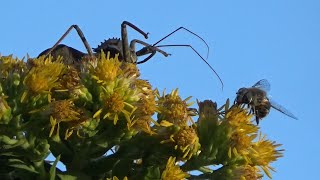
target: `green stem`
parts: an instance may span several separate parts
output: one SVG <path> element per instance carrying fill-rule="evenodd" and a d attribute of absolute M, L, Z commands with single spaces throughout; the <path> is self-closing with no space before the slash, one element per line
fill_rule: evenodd
<path fill-rule="evenodd" d="M 33 162 L 34 166 L 37 171 L 38 173 L 39 171 L 39 179 L 47 179 L 47 174 L 45 169 L 44 162 L 42 159 L 41 161 L 39 161 Z"/>

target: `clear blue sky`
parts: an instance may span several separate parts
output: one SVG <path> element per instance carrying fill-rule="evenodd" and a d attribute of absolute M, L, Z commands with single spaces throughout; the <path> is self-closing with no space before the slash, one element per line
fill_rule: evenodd
<path fill-rule="evenodd" d="M 252 0 L 230 1 L 231 0 L 217 1 L 211 0 L 197 1 L 193 0 L 183 1 L 164 0 L 160 1 L 86 1 L 72 0 L 64 1 L 60 0 L 52 1 L 21 1 L 13 0 L 1 2 L 0 54 L 4 55 L 13 54 L 19 57 L 23 57 L 28 53 L 31 57 L 35 57 L 43 50 L 52 46 L 71 24 L 76 24 L 80 26 L 92 47 L 96 47 L 100 42 L 107 38 L 120 36 L 120 25 L 123 20 L 130 21 L 151 34 L 147 42 L 153 43 L 168 33 L 180 26 L 186 27 L 202 36 L 208 43 L 210 47 L 209 62 L 220 75 L 226 85 L 222 92 L 219 82 L 206 65 L 189 48 L 169 48 L 165 49 L 173 55 L 167 58 L 157 55 L 150 62 L 140 65 L 142 76 L 150 81 L 153 85 L 161 90 L 165 88 L 169 90 L 179 87 L 181 95 L 185 97 L 191 95 L 199 100 L 210 99 L 215 100 L 221 105 L 227 98 L 234 99 L 236 91 L 241 87 L 253 85 L 257 81 L 264 78 L 269 80 L 272 86 L 270 94 L 276 101 L 284 106 L 298 117 L 298 122 L 274 110 L 259 124 L 269 138 L 283 144 L 286 150 L 283 158 L 272 165 L 278 170 L 273 175 L 275 180 L 290 179 L 318 179 L 319 154 L 320 120 L 317 116 L 320 99 L 319 91 L 320 63 L 320 1 L 314 0 L 270 0 L 266 1 Z M 191 44 L 203 54 L 206 52 L 205 46 L 193 36 L 181 31 L 163 43 L 170 44 Z M 85 50 L 78 36 L 74 32 L 62 42 L 80 50 Z M 141 35 L 129 30 L 129 38 L 143 39 Z"/>

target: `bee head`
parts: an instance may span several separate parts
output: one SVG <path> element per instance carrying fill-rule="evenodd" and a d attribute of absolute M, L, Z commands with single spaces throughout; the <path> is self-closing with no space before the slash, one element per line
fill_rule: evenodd
<path fill-rule="evenodd" d="M 236 95 L 237 93 L 237 96 L 235 101 L 240 104 L 243 103 L 245 103 L 245 100 L 244 99 L 248 91 L 248 89 L 246 88 L 241 88 L 237 91 Z"/>

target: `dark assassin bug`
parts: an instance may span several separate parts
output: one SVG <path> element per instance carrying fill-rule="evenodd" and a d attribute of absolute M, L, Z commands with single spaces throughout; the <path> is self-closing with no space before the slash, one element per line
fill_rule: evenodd
<path fill-rule="evenodd" d="M 46 56 L 46 57 L 50 54 L 55 58 L 59 56 L 64 57 L 64 63 L 69 64 L 73 64 L 80 63 L 80 60 L 85 57 L 89 58 L 93 58 L 97 55 L 102 51 L 110 53 L 110 57 L 113 57 L 117 54 L 119 54 L 118 58 L 122 61 L 130 63 L 140 64 L 148 61 L 158 52 L 166 57 L 170 55 L 164 51 L 158 48 L 163 47 L 190 47 L 209 67 L 215 74 L 218 78 L 223 88 L 223 83 L 220 77 L 208 62 L 190 45 L 181 44 L 177 45 L 157 45 L 162 41 L 181 29 L 185 30 L 190 33 L 194 35 L 203 41 L 206 45 L 209 53 L 209 47 L 203 38 L 189 30 L 183 27 L 178 28 L 161 39 L 157 42 L 152 45 L 138 39 L 134 39 L 129 43 L 127 31 L 127 25 L 133 29 L 143 35 L 146 40 L 148 37 L 148 33 L 146 33 L 136 26 L 129 22 L 125 21 L 121 24 L 121 38 L 113 38 L 106 40 L 100 44 L 97 48 L 93 48 L 93 52 L 80 28 L 76 25 L 72 25 L 62 36 L 54 45 L 52 48 L 47 49 L 39 54 L 39 56 Z M 60 43 L 70 32 L 73 28 L 76 30 L 84 45 L 88 53 L 87 54 L 73 48 Z M 145 46 L 136 52 L 135 47 L 137 43 Z M 143 56 L 148 55 L 144 60 L 138 61 L 138 57 Z"/>
<path fill-rule="evenodd" d="M 285 108 L 274 101 L 269 97 L 268 98 L 267 93 L 270 89 L 270 85 L 269 83 L 266 79 L 262 79 L 255 84 L 250 88 L 240 88 L 237 93 L 237 96 L 235 100 L 235 104 L 247 104 L 250 108 L 250 112 L 256 116 L 256 123 L 259 124 L 259 120 L 265 117 L 269 114 L 270 110 L 271 107 L 294 119 L 299 119 L 295 116 Z"/>

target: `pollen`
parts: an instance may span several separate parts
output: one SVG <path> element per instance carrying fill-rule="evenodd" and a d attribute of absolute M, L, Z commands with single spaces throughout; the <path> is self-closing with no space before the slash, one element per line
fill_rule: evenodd
<path fill-rule="evenodd" d="M 79 86 L 80 86 L 81 78 L 80 80 L 79 72 L 74 67 L 70 66 L 68 67 L 67 67 L 65 72 L 63 74 L 60 80 L 60 84 L 62 89 L 73 89 Z"/>
<path fill-rule="evenodd" d="M 49 104 L 49 106 L 43 111 L 43 115 L 44 114 L 48 113 L 50 115 L 50 119 L 51 129 L 49 135 L 51 137 L 57 125 L 57 135 L 59 132 L 59 127 L 61 122 L 67 122 L 65 123 L 71 122 L 74 124 L 78 124 L 74 122 L 76 122 L 80 120 L 80 113 L 79 113 L 71 100 L 63 100 L 59 101 L 55 101 Z M 70 129 L 66 129 L 65 136 L 65 138 L 68 138 L 71 134 L 66 132 L 70 131 L 68 130 Z"/>
<path fill-rule="evenodd" d="M 75 109 L 73 102 L 69 100 L 63 100 L 59 101 L 56 101 L 51 103 L 51 116 L 54 118 L 59 120 L 60 121 L 65 121 L 78 120 L 79 118 L 79 114 Z"/>
<path fill-rule="evenodd" d="M 192 155 L 198 154 L 197 153 L 200 148 L 199 139 L 195 130 L 191 127 L 185 126 L 179 130 L 177 134 L 175 134 L 173 138 L 175 141 L 177 145 L 177 149 L 178 147 L 183 153 L 183 158 L 185 159 L 189 159 L 193 156 Z"/>
<path fill-rule="evenodd" d="M 189 106 L 193 103 L 190 103 L 186 102 L 192 97 L 189 97 L 184 100 L 182 100 L 180 96 L 178 94 L 178 89 L 174 90 L 169 94 L 165 95 L 165 91 L 161 97 L 158 93 L 156 94 L 158 98 L 157 104 L 158 104 L 159 111 L 158 118 L 160 120 L 165 120 L 170 122 L 176 125 L 183 126 L 187 125 L 188 121 L 192 121 L 189 110 L 188 111 Z"/>
<path fill-rule="evenodd" d="M 115 92 L 110 96 L 105 98 L 104 104 L 105 108 L 114 113 L 118 113 L 122 111 L 124 109 L 125 105 L 123 98 L 119 93 Z"/>

